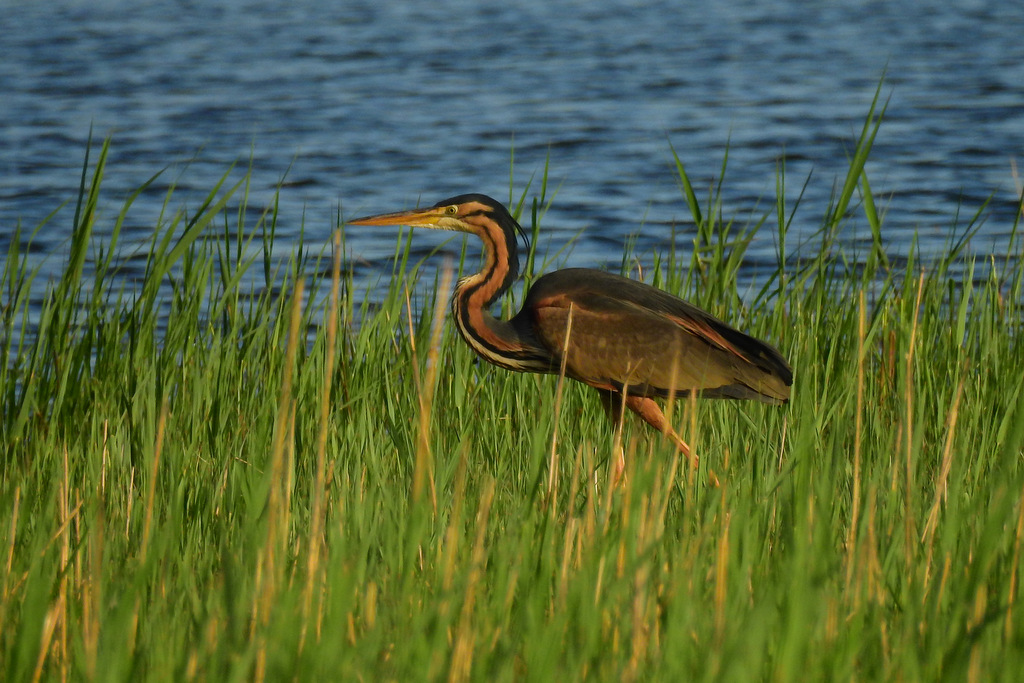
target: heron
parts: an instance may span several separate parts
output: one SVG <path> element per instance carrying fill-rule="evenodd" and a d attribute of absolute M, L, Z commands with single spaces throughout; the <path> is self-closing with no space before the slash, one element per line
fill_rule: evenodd
<path fill-rule="evenodd" d="M 452 317 L 463 340 L 485 361 L 511 371 L 564 375 L 596 389 L 618 435 L 625 407 L 670 440 L 695 468 L 699 458 L 668 422 L 657 400 L 697 396 L 716 398 L 749 399 L 776 405 L 788 402 L 792 383 L 792 368 L 776 348 L 736 329 L 711 314 L 661 289 L 612 273 L 590 268 L 568 268 L 541 275 L 527 291 L 521 310 L 509 319 L 499 319 L 489 308 L 512 286 L 519 274 L 518 239 L 528 243 L 527 234 L 503 204 L 483 194 L 464 194 L 439 201 L 430 207 L 349 219 L 348 224 L 367 226 L 404 226 L 455 231 L 474 235 L 483 242 L 481 270 L 459 280 L 452 295 Z M 614 474 L 616 481 L 625 468 L 624 456 L 620 446 Z M 715 484 L 718 478 L 709 470 L 709 479 Z"/>

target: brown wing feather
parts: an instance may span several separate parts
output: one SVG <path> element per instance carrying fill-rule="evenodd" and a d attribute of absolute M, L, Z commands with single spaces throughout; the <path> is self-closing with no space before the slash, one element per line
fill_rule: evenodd
<path fill-rule="evenodd" d="M 709 396 L 756 399 L 768 402 L 787 401 L 792 378 L 788 364 L 774 348 L 727 325 L 713 316 L 662 290 L 602 271 L 569 268 L 541 277 L 533 286 L 515 323 L 529 323 L 536 338 L 558 359 L 562 356 L 571 307 L 572 324 L 566 364 L 567 375 L 599 388 L 629 388 L 631 393 L 651 396 L 682 395 L 695 390 Z"/>

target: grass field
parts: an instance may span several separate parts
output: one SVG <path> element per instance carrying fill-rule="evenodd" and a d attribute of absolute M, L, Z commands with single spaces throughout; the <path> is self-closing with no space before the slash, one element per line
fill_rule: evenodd
<path fill-rule="evenodd" d="M 681 196 L 695 219 L 676 253 L 658 256 L 647 278 L 780 347 L 796 369 L 792 402 L 784 407 L 696 400 L 676 402 L 672 419 L 703 459 L 699 472 L 684 466 L 671 445 L 633 422 L 626 430 L 627 479 L 617 490 L 608 488 L 612 434 L 593 391 L 553 376 L 516 375 L 479 363 L 446 322 L 444 263 L 408 264 L 408 240 L 397 237 L 397 269 L 382 303 L 373 307 L 329 261 L 265 259 L 278 214 L 247 225 L 246 181 L 218 185 L 198 212 L 176 213 L 171 194 L 137 292 L 116 285 L 117 234 L 133 198 L 114 216 L 97 214 L 107 147 L 88 162 L 64 276 L 44 284 L 27 268 L 23 240 L 15 239 L 3 265 L 0 317 L 0 528 L 0 677 L 4 680 L 701 680 L 1017 680 L 1023 670 L 1024 378 L 1022 241 L 1016 225 L 1007 258 L 970 259 L 963 250 L 969 224 L 952 230 L 949 253 L 935 262 L 889 262 L 883 249 L 883 225 L 863 169 L 877 125 L 870 115 L 817 238 L 742 297 L 735 277 L 753 232 L 774 230 L 780 254 L 793 252 L 786 231 L 799 202 L 787 193 L 783 168 L 775 210 L 744 224 L 724 221 L 719 189 L 695 193 L 680 162 Z M 853 211 L 871 229 L 872 243 L 854 262 L 836 240 Z M 547 198 L 523 201 L 523 224 L 535 232 Z M 112 239 L 99 246 L 91 235 L 96 220 L 114 226 Z M 46 304 L 30 316 L 28 300 L 47 288 Z M 706 485 L 707 466 L 723 479 L 720 489 Z"/>

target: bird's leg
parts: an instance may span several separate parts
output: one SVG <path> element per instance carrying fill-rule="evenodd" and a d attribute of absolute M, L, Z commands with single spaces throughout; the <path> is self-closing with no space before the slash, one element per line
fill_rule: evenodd
<path fill-rule="evenodd" d="M 627 394 L 624 399 L 626 406 L 651 426 L 672 440 L 680 451 L 689 461 L 693 468 L 697 469 L 699 460 L 697 455 L 693 453 L 688 445 L 672 428 L 658 404 L 651 398 L 639 396 L 632 396 Z M 708 474 L 710 482 L 715 486 L 719 486 L 719 481 L 714 472 L 709 469 Z"/>
<path fill-rule="evenodd" d="M 693 467 L 697 467 L 699 459 L 682 439 L 672 428 L 661 409 L 653 399 L 647 397 L 627 395 L 625 399 L 626 406 L 651 426 L 672 440 L 680 451 L 687 457 Z"/>
<path fill-rule="evenodd" d="M 624 477 L 625 464 L 624 451 L 622 443 L 622 420 L 624 409 L 621 393 L 603 389 L 598 389 L 602 404 L 606 414 L 613 424 L 613 450 L 617 457 L 613 466 L 612 475 L 612 486 L 616 486 Z"/>

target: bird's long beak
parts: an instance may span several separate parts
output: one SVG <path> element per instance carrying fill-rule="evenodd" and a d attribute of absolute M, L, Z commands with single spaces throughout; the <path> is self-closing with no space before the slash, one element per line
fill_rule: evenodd
<path fill-rule="evenodd" d="M 375 225 L 379 226 L 394 225 L 404 225 L 414 227 L 438 227 L 438 222 L 443 216 L 443 208 L 432 207 L 425 209 L 419 209 L 362 217 L 347 221 L 348 224 L 361 225 Z"/>

